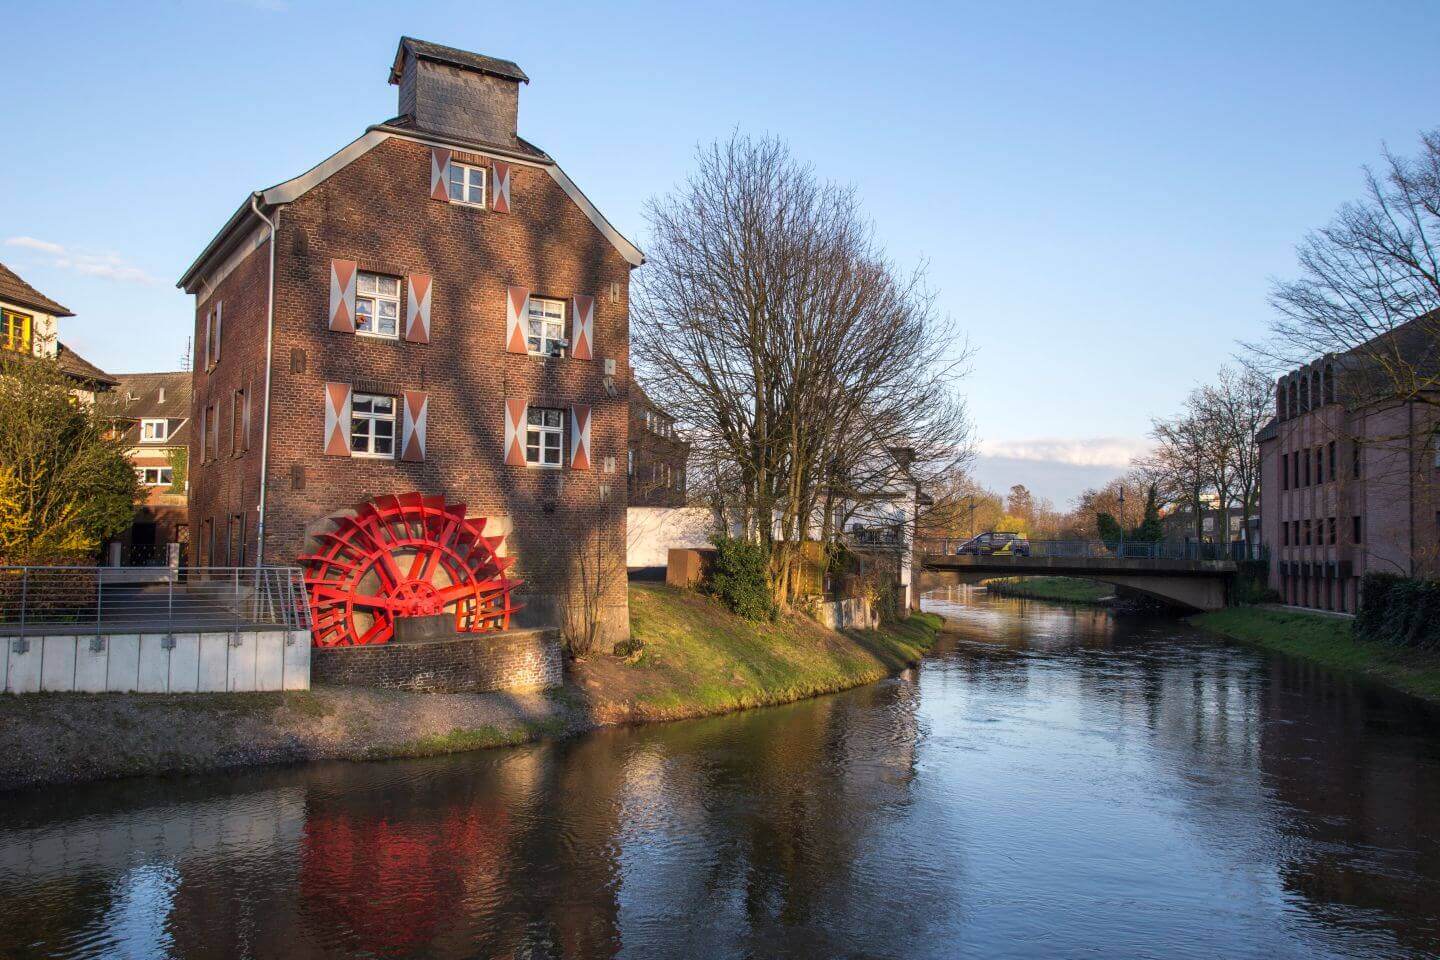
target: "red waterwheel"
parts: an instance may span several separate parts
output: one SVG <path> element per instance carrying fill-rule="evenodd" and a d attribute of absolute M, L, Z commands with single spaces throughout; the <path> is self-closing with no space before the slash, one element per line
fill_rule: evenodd
<path fill-rule="evenodd" d="M 447 504 L 444 498 L 410 493 L 378 497 L 362 505 L 354 515 L 337 519 L 333 530 L 319 535 L 320 549 L 302 558 L 312 614 L 314 644 L 321 647 L 386 643 L 393 638 L 397 619 L 453 613 L 457 630 L 474 633 L 508 628 L 511 614 L 510 591 L 520 584 L 503 574 L 514 559 L 496 554 L 504 536 L 484 537 L 485 518 L 466 518 L 464 504 Z"/>

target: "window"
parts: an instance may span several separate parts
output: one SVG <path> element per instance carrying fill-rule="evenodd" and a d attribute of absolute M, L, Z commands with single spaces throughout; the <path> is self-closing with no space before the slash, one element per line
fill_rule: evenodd
<path fill-rule="evenodd" d="M 1282 473 L 1281 484 L 1282 491 L 1290 489 L 1290 464 L 1289 457 L 1282 455 L 1281 460 Z"/>
<path fill-rule="evenodd" d="M 1352 516 L 1352 543 L 1357 544 L 1363 543 L 1363 530 L 1362 517 L 1358 515 Z"/>
<path fill-rule="evenodd" d="M 1334 482 L 1336 478 L 1336 442 L 1332 440 L 1327 445 L 1328 475 L 1331 482 Z"/>
<path fill-rule="evenodd" d="M 166 441 L 168 437 L 168 421 L 164 419 L 156 419 L 146 418 L 141 421 L 141 441 L 148 443 L 157 443 Z"/>
<path fill-rule="evenodd" d="M 1303 457 L 1304 467 L 1304 486 L 1310 486 L 1312 483 L 1312 461 L 1310 451 L 1306 450 Z M 1300 454 L 1297 451 L 1297 456 Z"/>
<path fill-rule="evenodd" d="M 245 434 L 244 416 L 245 404 L 245 389 L 237 389 L 232 393 L 231 414 L 232 431 L 231 436 L 231 457 L 239 456 L 248 446 L 248 439 Z"/>
<path fill-rule="evenodd" d="M 168 486 L 172 484 L 173 473 L 171 467 L 136 467 L 135 472 L 141 484 L 147 486 Z"/>
<path fill-rule="evenodd" d="M 1303 538 L 1303 544 L 1307 546 L 1312 545 L 1312 523 L 1310 519 L 1304 519 L 1301 523 L 1302 534 Z"/>
<path fill-rule="evenodd" d="M 562 356 L 564 347 L 568 346 L 565 338 L 565 323 L 564 302 L 559 300 L 531 297 L 527 303 L 528 336 L 527 345 L 530 353 L 548 356 Z"/>
<path fill-rule="evenodd" d="M 400 284 L 397 278 L 361 272 L 358 276 L 355 315 L 356 333 L 379 337 L 398 338 L 398 327 Z"/>
<path fill-rule="evenodd" d="M 1290 546 L 1290 526 L 1288 522 L 1281 522 L 1282 541 L 1282 545 L 1286 546 Z"/>
<path fill-rule="evenodd" d="M 394 449 L 396 412 L 395 397 L 355 393 L 352 397 L 351 439 L 352 455 L 359 457 L 394 458 Z"/>
<path fill-rule="evenodd" d="M 1357 441 L 1352 447 L 1352 476 L 1357 479 L 1361 477 L 1362 469 L 1362 453 L 1360 444 Z"/>
<path fill-rule="evenodd" d="M 453 162 L 449 166 L 449 196 L 451 201 L 481 207 L 485 206 L 485 168 Z"/>
<path fill-rule="evenodd" d="M 0 320 L 0 348 L 25 354 L 31 353 L 33 344 L 33 323 L 30 315 L 6 309 L 3 313 L 3 320 Z"/>
<path fill-rule="evenodd" d="M 528 418 L 526 442 L 526 464 L 544 467 L 562 467 L 563 431 L 563 411 L 559 409 L 531 407 L 528 411 Z"/>
<path fill-rule="evenodd" d="M 1326 519 L 1327 541 L 1328 545 L 1335 545 L 1337 542 L 1337 529 L 1338 525 L 1336 517 L 1331 517 Z"/>
<path fill-rule="evenodd" d="M 635 460 L 635 452 L 633 448 L 627 449 L 627 477 L 630 477 L 634 475 Z"/>
<path fill-rule="evenodd" d="M 205 408 L 206 414 L 206 436 L 202 437 L 202 461 L 219 457 L 219 423 L 216 404 L 211 404 Z"/>

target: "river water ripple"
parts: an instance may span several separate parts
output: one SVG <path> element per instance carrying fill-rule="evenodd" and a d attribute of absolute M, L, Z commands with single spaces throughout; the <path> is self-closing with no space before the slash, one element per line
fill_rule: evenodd
<path fill-rule="evenodd" d="M 930 595 L 926 604 L 950 617 L 942 642 L 918 669 L 882 684 L 786 707 L 435 760 L 318 766 L 41 791 L 0 797 L 0 957 L 597 957 L 1372 958 L 1440 956 L 1440 714 L 1415 702 L 1311 667 L 1220 642 L 1175 622 L 993 598 L 959 588 Z"/>

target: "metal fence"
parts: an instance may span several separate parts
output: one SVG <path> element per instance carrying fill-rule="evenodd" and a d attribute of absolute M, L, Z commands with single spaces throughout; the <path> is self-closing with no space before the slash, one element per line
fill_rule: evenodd
<path fill-rule="evenodd" d="M 1183 541 L 1134 542 L 1089 540 L 1022 540 L 1009 547 L 1002 544 L 997 555 L 1052 559 L 1117 559 L 1238 561 L 1246 560 L 1251 553 L 1244 542 L 1218 543 Z M 917 550 L 925 554 L 996 556 L 994 548 L 974 545 L 970 539 L 919 540 Z"/>
<path fill-rule="evenodd" d="M 268 629 L 309 630 L 310 620 L 302 572 L 295 567 L 181 567 L 171 579 L 134 578 L 139 567 L 0 567 L 0 635 L 17 636 L 64 633 L 104 634 L 244 631 Z"/>

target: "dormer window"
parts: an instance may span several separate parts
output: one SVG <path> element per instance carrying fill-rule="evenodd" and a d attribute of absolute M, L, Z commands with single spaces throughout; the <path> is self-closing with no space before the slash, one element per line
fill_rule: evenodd
<path fill-rule="evenodd" d="M 565 306 L 564 301 L 531 296 L 527 304 L 527 319 L 528 325 L 527 346 L 531 355 L 550 356 L 563 356 L 568 343 L 565 337 Z"/>
<path fill-rule="evenodd" d="M 141 441 L 147 443 L 156 443 L 165 442 L 168 438 L 168 419 L 152 419 L 148 418 L 141 421 Z"/>
<path fill-rule="evenodd" d="M 481 207 L 485 206 L 486 170 L 482 167 L 455 162 L 449 164 L 449 195 L 451 202 Z"/>

